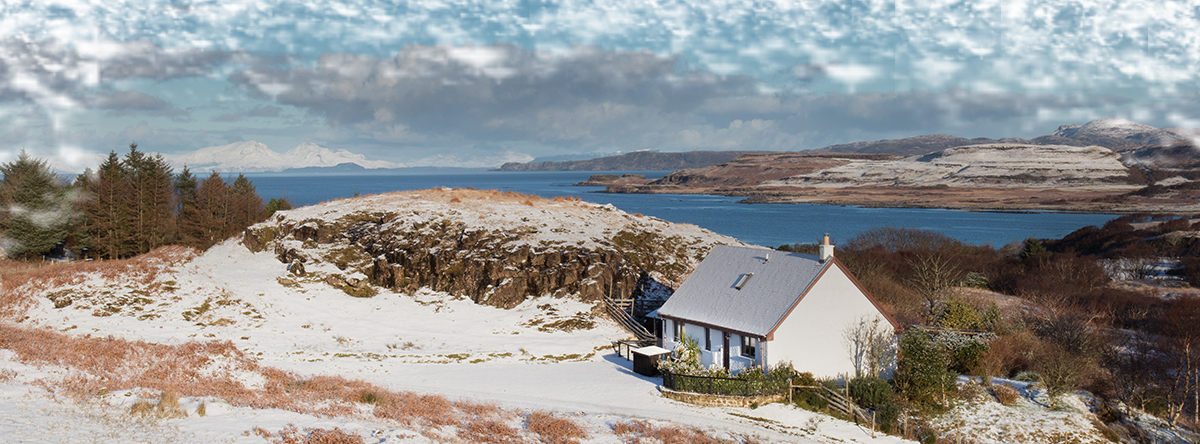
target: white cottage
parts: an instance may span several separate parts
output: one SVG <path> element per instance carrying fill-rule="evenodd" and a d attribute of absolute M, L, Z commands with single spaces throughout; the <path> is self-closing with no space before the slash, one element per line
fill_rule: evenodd
<path fill-rule="evenodd" d="M 666 350 L 681 346 L 683 335 L 698 340 L 703 366 L 718 365 L 735 372 L 752 366 L 763 367 L 786 361 L 791 361 L 797 370 L 811 372 L 818 377 L 835 377 L 854 373 L 854 363 L 843 341 L 843 334 L 849 326 L 865 318 L 881 317 L 897 329 L 899 325 L 882 309 L 877 302 L 833 255 L 833 248 L 826 235 L 818 255 L 803 254 L 748 247 L 716 246 L 657 313 L 662 320 L 661 343 Z"/>

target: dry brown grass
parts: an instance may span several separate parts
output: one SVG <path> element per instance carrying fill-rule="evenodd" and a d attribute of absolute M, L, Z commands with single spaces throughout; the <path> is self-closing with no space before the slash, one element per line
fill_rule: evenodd
<path fill-rule="evenodd" d="M 155 286 L 159 274 L 194 258 L 198 254 L 196 250 L 180 246 L 165 246 L 145 254 L 122 260 L 106 260 L 63 264 L 40 262 L 31 263 L 8 261 L 0 261 L 0 276 L 4 277 L 0 290 L 0 319 L 10 319 L 22 314 L 38 296 L 53 288 L 82 284 L 90 275 L 97 275 L 108 280 L 122 279 L 148 286 Z"/>
<path fill-rule="evenodd" d="M 528 430 L 539 436 L 541 442 L 548 444 L 578 444 L 580 439 L 585 439 L 589 436 L 580 425 L 569 419 L 557 417 L 551 413 L 542 411 L 535 411 L 530 413 L 526 423 Z"/>
<path fill-rule="evenodd" d="M 155 409 L 155 405 L 148 401 L 139 401 L 133 404 L 130 409 L 130 415 L 139 416 L 149 416 L 153 414 Z"/>
<path fill-rule="evenodd" d="M 670 444 L 719 444 L 724 442 L 696 428 L 685 428 L 677 426 L 664 426 L 660 427 L 652 425 L 647 421 L 636 420 L 617 423 L 612 426 L 612 430 L 618 435 L 624 444 L 649 444 L 653 443 Z"/>
<path fill-rule="evenodd" d="M 501 421 L 492 419 L 478 419 L 459 425 L 457 436 L 469 443 L 484 444 L 497 444 L 520 443 L 525 442 L 520 435 L 520 430 Z"/>
<path fill-rule="evenodd" d="M 1014 388 L 1005 384 L 994 384 L 991 389 L 992 393 L 1000 403 L 1007 406 L 1013 404 L 1020 396 L 1019 392 Z"/>
<path fill-rule="evenodd" d="M 319 428 L 312 428 L 298 429 L 294 424 L 290 424 L 277 433 L 273 434 L 263 429 L 257 427 L 252 431 L 257 435 L 267 439 L 276 444 L 360 444 L 364 443 L 362 436 L 335 428 L 331 430 Z"/>
<path fill-rule="evenodd" d="M 155 409 L 156 414 L 160 417 L 165 418 L 176 418 L 186 416 L 179 403 L 179 394 L 170 390 L 166 390 L 161 393 Z"/>
<path fill-rule="evenodd" d="M 78 398 L 100 395 L 110 390 L 147 390 L 138 396 L 159 396 L 157 402 L 144 401 L 131 408 L 131 413 L 167 417 L 183 416 L 178 400 L 182 396 L 221 398 L 233 406 L 280 409 L 319 416 L 360 417 L 365 406 L 373 417 L 434 430 L 453 426 L 461 439 L 484 443 L 524 442 L 526 433 L 539 436 L 544 443 L 566 443 L 586 435 L 580 425 L 544 412 L 532 413 L 526 430 L 509 424 L 520 424 L 521 412 L 502 409 L 495 404 L 463 400 L 451 401 L 444 396 L 392 391 L 365 382 L 334 376 L 303 377 L 274 368 L 262 366 L 228 342 L 192 342 L 175 345 L 166 345 L 130 340 L 71 336 L 50 330 L 27 328 L 0 324 L 0 349 L 11 349 L 23 363 L 66 366 L 71 372 L 59 382 L 45 382 L 43 387 Z M 234 369 L 263 375 L 266 381 L 262 388 L 246 388 L 233 374 L 203 373 L 215 361 Z M 343 439 L 342 435 L 315 433 L 321 429 L 306 429 L 279 435 L 280 442 L 347 442 L 312 440 L 317 439 Z"/>

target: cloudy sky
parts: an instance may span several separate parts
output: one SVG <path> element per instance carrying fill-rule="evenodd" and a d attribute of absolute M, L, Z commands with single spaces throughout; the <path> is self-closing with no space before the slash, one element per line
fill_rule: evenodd
<path fill-rule="evenodd" d="M 0 161 L 22 149 L 76 163 L 135 142 L 147 150 L 172 153 L 254 139 L 281 153 L 305 141 L 411 165 L 484 166 L 539 157 L 643 150 L 800 150 L 847 142 L 940 133 L 969 137 L 1033 137 L 1053 132 L 1058 125 L 1119 116 L 1155 126 L 1200 127 L 1196 74 L 1200 69 L 1200 2 L 1147 0 L 787 1 L 507 1 L 248 1 L 0 0 Z"/>

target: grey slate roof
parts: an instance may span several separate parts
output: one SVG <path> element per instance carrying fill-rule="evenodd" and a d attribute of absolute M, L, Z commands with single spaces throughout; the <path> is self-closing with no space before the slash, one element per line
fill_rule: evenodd
<path fill-rule="evenodd" d="M 758 248 L 717 245 L 662 307 L 658 311 L 658 315 L 711 326 L 765 337 L 784 317 L 797 300 L 832 261 L 821 264 L 816 255 L 794 253 Z M 748 273 L 754 273 L 740 290 L 735 287 L 741 278 Z"/>

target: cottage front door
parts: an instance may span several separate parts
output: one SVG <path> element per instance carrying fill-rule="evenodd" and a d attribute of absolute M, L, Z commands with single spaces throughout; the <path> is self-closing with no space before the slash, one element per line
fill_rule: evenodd
<path fill-rule="evenodd" d="M 730 338 L 730 334 L 727 332 L 723 332 L 723 346 L 722 350 L 723 360 L 723 366 L 727 371 L 729 368 L 729 356 Z"/>

